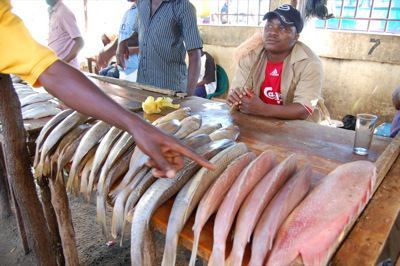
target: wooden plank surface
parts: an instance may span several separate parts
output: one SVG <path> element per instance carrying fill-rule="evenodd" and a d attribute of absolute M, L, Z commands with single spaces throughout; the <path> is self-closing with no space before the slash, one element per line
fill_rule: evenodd
<path fill-rule="evenodd" d="M 168 96 L 174 96 L 178 93 L 177 92 L 173 90 L 156 87 L 148 85 L 146 85 L 138 83 L 116 78 L 98 75 L 91 73 L 86 73 L 86 75 L 92 78 L 94 78 L 98 80 L 104 81 L 108 83 L 117 85 L 122 87 L 131 89 L 144 91 L 148 92 L 152 92 Z"/>
<path fill-rule="evenodd" d="M 192 108 L 193 112 L 201 114 L 204 118 L 202 123 L 220 122 L 226 125 L 234 123 L 240 127 L 241 133 L 238 141 L 245 142 L 254 152 L 259 153 L 267 149 L 273 149 L 281 160 L 289 154 L 295 152 L 298 156 L 300 164 L 310 163 L 314 171 L 313 183 L 342 163 L 363 159 L 375 162 L 389 144 L 391 139 L 374 136 L 369 156 L 359 156 L 352 153 L 352 149 L 354 138 L 354 131 L 326 127 L 305 121 L 284 121 L 264 119 L 235 112 L 230 114 L 226 105 L 193 97 L 189 97 L 182 102 L 182 106 L 188 106 Z M 359 227 L 361 222 L 368 228 L 368 220 L 374 220 L 375 226 L 369 230 L 360 230 L 358 235 L 352 231 L 333 259 L 334 264 L 359 265 L 367 265 L 362 263 L 347 263 L 347 261 L 360 259 L 358 254 L 363 254 L 362 249 L 372 241 L 374 246 L 369 246 L 373 251 L 369 252 L 370 256 L 359 262 L 368 262 L 377 261 L 385 245 L 386 241 L 392 233 L 399 209 L 399 204 L 395 203 L 389 208 L 382 209 L 382 205 L 392 205 L 391 200 L 399 190 L 399 179 L 392 177 L 384 180 L 376 195 L 372 198 L 371 203 L 361 217 L 355 228 Z M 211 253 L 212 241 L 213 216 L 203 230 L 199 245 L 199 255 L 207 260 Z M 153 226 L 158 230 L 165 233 L 169 215 L 174 200 L 171 200 L 158 209 L 153 218 Z M 193 235 L 192 229 L 194 218 L 192 214 L 180 237 L 180 243 L 191 251 Z M 387 176 L 399 175 L 400 159 L 397 160 Z M 229 252 L 231 243 L 227 244 L 227 255 Z M 370 207 L 378 204 L 380 207 Z M 359 243 L 356 245 L 350 243 L 352 242 Z M 245 260 L 248 260 L 248 252 Z"/>

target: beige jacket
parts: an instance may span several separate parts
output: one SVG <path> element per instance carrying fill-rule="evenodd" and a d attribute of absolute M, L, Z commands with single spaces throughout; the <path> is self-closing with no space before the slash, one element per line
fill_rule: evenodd
<path fill-rule="evenodd" d="M 281 89 L 283 104 L 298 103 L 313 109 L 314 111 L 308 119 L 317 122 L 321 120 L 320 105 L 323 105 L 321 94 L 323 79 L 323 71 L 321 62 L 317 55 L 314 54 L 313 51 L 300 41 L 298 41 L 289 55 L 284 61 L 283 66 L 281 82 Z M 253 88 L 256 94 L 259 95 L 261 85 L 265 78 L 265 70 L 267 59 L 267 55 L 266 51 L 263 47 L 259 47 L 240 59 L 233 80 L 231 84 L 231 88 L 237 88 L 246 87 Z"/>

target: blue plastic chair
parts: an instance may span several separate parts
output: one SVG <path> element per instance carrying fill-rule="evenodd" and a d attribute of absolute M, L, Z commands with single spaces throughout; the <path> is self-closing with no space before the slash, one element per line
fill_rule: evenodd
<path fill-rule="evenodd" d="M 229 85 L 228 77 L 225 71 L 221 66 L 217 64 L 216 66 L 216 70 L 217 74 L 216 73 L 217 79 L 217 87 L 215 92 L 207 95 L 207 99 L 211 99 L 213 97 L 219 96 L 224 94 L 228 89 Z"/>

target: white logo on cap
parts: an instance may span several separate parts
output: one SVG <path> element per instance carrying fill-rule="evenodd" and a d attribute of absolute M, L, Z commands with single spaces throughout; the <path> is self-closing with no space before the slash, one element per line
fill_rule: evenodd
<path fill-rule="evenodd" d="M 285 4 L 278 7 L 279 10 L 288 11 L 290 10 L 290 6 L 287 4 Z"/>

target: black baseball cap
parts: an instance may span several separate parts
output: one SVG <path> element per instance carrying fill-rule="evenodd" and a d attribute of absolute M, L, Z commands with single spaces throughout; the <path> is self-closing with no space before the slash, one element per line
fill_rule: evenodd
<path fill-rule="evenodd" d="M 294 26 L 296 29 L 297 33 L 299 33 L 302 31 L 304 24 L 303 20 L 299 11 L 292 6 L 287 4 L 285 4 L 278 7 L 278 8 L 273 11 L 269 12 L 264 15 L 263 20 L 265 20 L 273 18 L 278 18 L 280 21 L 282 25 L 289 26 Z"/>

